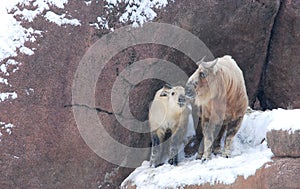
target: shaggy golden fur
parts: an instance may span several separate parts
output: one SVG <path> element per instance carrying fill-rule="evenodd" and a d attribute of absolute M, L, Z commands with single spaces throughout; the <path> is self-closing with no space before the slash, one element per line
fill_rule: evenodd
<path fill-rule="evenodd" d="M 248 100 L 243 74 L 238 66 L 231 56 L 227 55 L 210 62 L 204 62 L 202 59 L 198 64 L 198 69 L 190 77 L 186 85 L 186 95 L 194 99 L 194 103 L 200 108 L 200 115 L 201 121 L 200 125 L 202 129 L 204 141 L 204 150 L 201 144 L 198 153 L 198 158 L 209 159 L 212 152 L 219 153 L 220 151 L 220 141 L 225 132 L 226 134 L 225 143 L 225 147 L 221 154 L 228 157 L 230 155 L 233 138 L 240 127 L 244 115 L 248 106 Z"/>

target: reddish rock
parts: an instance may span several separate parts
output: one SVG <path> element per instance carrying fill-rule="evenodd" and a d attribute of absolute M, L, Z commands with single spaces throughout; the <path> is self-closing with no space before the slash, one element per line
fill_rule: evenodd
<path fill-rule="evenodd" d="M 124 178 L 133 169 L 122 168 L 110 163 L 96 155 L 85 143 L 80 136 L 71 107 L 63 107 L 72 103 L 71 89 L 75 72 L 80 60 L 87 50 L 98 38 L 94 29 L 89 26 L 89 22 L 95 22 L 102 10 L 101 6 L 88 7 L 81 1 L 68 1 L 71 3 L 65 6 L 72 16 L 80 19 L 82 25 L 78 27 L 68 25 L 60 27 L 53 23 L 46 22 L 42 17 L 36 18 L 33 23 L 27 23 L 35 28 L 46 32 L 32 46 L 37 48 L 34 55 L 17 57 L 22 63 L 19 71 L 10 75 L 9 80 L 12 86 L 12 90 L 17 92 L 18 97 L 15 101 L 0 103 L 0 118 L 15 125 L 11 136 L 2 139 L 0 143 L 0 188 L 96 188 L 98 187 L 115 189 Z M 30 87 L 35 91 L 28 95 L 24 91 Z M 110 132 L 114 133 L 110 124 Z M 124 135 L 123 139 L 128 137 Z"/>
<path fill-rule="evenodd" d="M 263 87 L 264 95 L 264 106 L 267 108 L 276 108 L 280 107 L 285 108 L 300 108 L 300 45 L 300 16 L 299 12 L 300 6 L 300 2 L 296 0 L 283 0 L 282 4 L 273 29 L 268 60 L 266 70 L 264 88 Z"/>
<path fill-rule="evenodd" d="M 293 132 L 286 131 L 280 130 L 272 130 L 268 132 L 267 133 L 267 137 L 268 145 L 271 149 L 273 153 L 276 157 L 300 157 L 300 130 L 297 130 Z"/>
<path fill-rule="evenodd" d="M 217 184 L 211 185 L 208 183 L 203 185 L 197 186 L 194 185 L 182 187 L 185 189 L 247 189 L 278 189 L 294 189 L 299 188 L 300 182 L 300 175 L 298 174 L 300 170 L 300 158 L 273 158 L 273 162 L 267 163 L 261 168 L 256 171 L 255 175 L 250 176 L 246 179 L 240 175 L 233 184 L 228 185 L 222 184 Z M 136 189 L 136 185 L 131 185 L 129 181 L 128 183 L 129 184 L 122 189 Z"/>

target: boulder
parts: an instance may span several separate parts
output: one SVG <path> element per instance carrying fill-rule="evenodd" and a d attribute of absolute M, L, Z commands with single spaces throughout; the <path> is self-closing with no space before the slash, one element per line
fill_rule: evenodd
<path fill-rule="evenodd" d="M 300 15 L 299 11 L 300 7 L 300 2 L 296 0 L 284 0 L 281 4 L 280 9 L 273 28 L 266 68 L 265 81 L 263 84 L 264 98 L 262 106 L 269 109 L 281 107 L 284 108 L 300 108 L 300 86 L 299 82 L 300 78 L 300 71 L 299 67 L 300 61 Z"/>
<path fill-rule="evenodd" d="M 300 130 L 293 131 L 277 130 L 272 130 L 267 132 L 267 137 L 268 145 L 271 149 L 273 153 L 276 157 L 289 157 L 300 158 Z"/>

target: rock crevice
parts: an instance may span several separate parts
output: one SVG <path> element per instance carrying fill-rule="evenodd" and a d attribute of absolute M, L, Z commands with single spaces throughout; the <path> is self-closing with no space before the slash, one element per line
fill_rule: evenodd
<path fill-rule="evenodd" d="M 282 0 L 280 0 L 279 3 L 278 9 L 275 15 L 274 16 L 272 26 L 270 32 L 269 38 L 268 40 L 266 53 L 265 60 L 263 66 L 259 83 L 257 90 L 256 99 L 251 103 L 250 103 L 253 109 L 255 102 L 255 100 L 259 99 L 260 106 L 262 109 L 263 110 L 270 109 L 274 108 L 269 106 L 271 105 L 267 102 L 266 97 L 264 91 L 265 85 L 266 73 L 268 68 L 268 64 L 270 60 L 271 46 L 272 40 L 274 36 L 275 28 L 278 24 L 278 16 L 281 11 L 282 7 Z"/>
<path fill-rule="evenodd" d="M 86 108 L 92 110 L 96 110 L 98 112 L 105 113 L 109 115 L 113 115 L 114 113 L 100 108 L 98 107 L 89 107 L 88 105 L 80 104 L 67 104 L 69 105 L 64 105 L 64 108 L 73 107 L 81 107 Z"/>

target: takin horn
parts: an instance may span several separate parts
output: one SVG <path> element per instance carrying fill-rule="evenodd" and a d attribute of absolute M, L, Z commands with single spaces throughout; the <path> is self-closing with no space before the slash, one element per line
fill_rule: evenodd
<path fill-rule="evenodd" d="M 171 84 L 167 83 L 165 83 L 164 88 L 168 89 L 172 89 L 173 87 Z"/>
<path fill-rule="evenodd" d="M 216 65 L 218 61 L 218 58 L 214 60 L 209 62 L 204 62 L 204 61 L 200 64 L 202 64 L 204 68 L 209 69 Z"/>
<path fill-rule="evenodd" d="M 198 66 L 203 63 L 205 58 L 206 58 L 206 54 L 200 61 L 196 62 L 197 67 Z"/>

